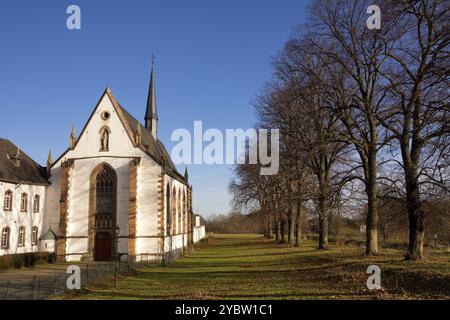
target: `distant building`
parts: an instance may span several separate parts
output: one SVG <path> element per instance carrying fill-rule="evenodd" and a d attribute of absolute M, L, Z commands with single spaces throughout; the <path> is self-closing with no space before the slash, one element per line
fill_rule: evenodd
<path fill-rule="evenodd" d="M 146 112 L 143 125 L 126 111 L 117 101 L 109 88 L 105 90 L 79 136 L 72 130 L 68 149 L 54 162 L 49 154 L 47 167 L 40 166 L 8 140 L 0 139 L 0 196 L 0 227 L 2 232 L 0 255 L 40 251 L 55 251 L 59 259 L 65 261 L 90 260 L 109 261 L 119 253 L 125 258 L 138 260 L 142 255 L 158 260 L 166 253 L 176 251 L 197 241 L 204 236 L 204 232 L 194 232 L 199 226 L 193 221 L 192 202 L 192 188 L 188 182 L 188 174 L 181 175 L 177 170 L 164 146 L 157 137 L 158 118 L 157 114 L 153 66 L 152 66 Z"/>

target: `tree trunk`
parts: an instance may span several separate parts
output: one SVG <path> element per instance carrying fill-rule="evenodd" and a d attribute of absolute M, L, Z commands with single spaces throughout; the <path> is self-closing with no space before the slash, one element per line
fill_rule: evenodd
<path fill-rule="evenodd" d="M 420 208 L 419 210 L 412 210 L 408 213 L 409 217 L 409 241 L 408 250 L 406 254 L 405 259 L 410 260 L 423 259 L 424 255 L 423 249 L 424 243 L 424 221 L 423 212 L 420 212 Z"/>
<path fill-rule="evenodd" d="M 417 177 L 417 171 L 414 165 L 406 165 L 407 176 L 406 174 L 406 192 L 407 190 L 406 201 L 409 223 L 409 244 L 405 259 L 410 260 L 423 259 L 424 231 L 424 212 L 422 208 L 420 200 L 419 185 Z"/>
<path fill-rule="evenodd" d="M 376 188 L 377 178 L 376 149 L 369 149 L 368 164 L 368 176 L 366 179 L 366 191 L 368 198 L 368 208 L 366 224 L 366 247 L 365 251 L 366 255 L 378 254 L 378 224 L 377 201 L 377 186 Z"/>
<path fill-rule="evenodd" d="M 267 210 L 264 215 L 264 238 L 269 239 L 270 239 L 270 231 L 269 233 L 270 225 L 270 218 Z"/>
<path fill-rule="evenodd" d="M 282 237 L 281 232 L 281 221 L 279 218 L 276 222 L 276 242 L 281 242 Z"/>
<path fill-rule="evenodd" d="M 285 220 L 282 216 L 280 219 L 281 220 L 280 223 L 281 241 L 281 243 L 285 243 Z"/>
<path fill-rule="evenodd" d="M 319 175 L 319 193 L 320 191 L 319 198 L 319 243 L 318 250 L 326 250 L 328 247 L 328 233 L 329 201 L 329 194 L 328 181 L 328 177 L 324 168 L 325 166 L 323 163 L 321 171 Z"/>
<path fill-rule="evenodd" d="M 299 199 L 296 203 L 297 207 L 296 224 L 296 237 L 295 246 L 298 247 L 301 245 L 302 227 L 301 229 L 302 217 L 302 213 L 303 215 L 302 208 L 302 201 L 300 200 Z"/>
<path fill-rule="evenodd" d="M 409 132 L 405 130 L 403 138 L 400 143 L 401 145 L 403 164 L 405 175 L 406 197 L 406 201 L 409 223 L 409 240 L 408 249 L 404 259 L 411 260 L 421 259 L 425 256 L 423 254 L 424 236 L 424 225 L 425 215 L 421 204 L 419 184 L 418 169 L 420 161 L 420 152 L 421 148 L 419 131 L 414 129 L 419 126 L 420 120 L 418 116 L 418 107 L 414 108 L 413 131 L 412 139 L 410 140 Z M 409 123 L 405 126 L 409 128 Z"/>
<path fill-rule="evenodd" d="M 273 239 L 272 221 L 271 217 L 270 216 L 269 214 L 268 221 L 268 227 L 267 225 L 268 231 L 268 237 L 269 239 Z"/>
<path fill-rule="evenodd" d="M 339 196 L 337 206 L 336 219 L 335 226 L 336 230 L 335 231 L 336 241 L 336 245 L 340 245 L 342 244 L 341 233 L 341 225 L 342 221 L 341 212 L 341 198 L 339 194 Z"/>
<path fill-rule="evenodd" d="M 318 248 L 321 250 L 326 250 L 328 247 L 328 199 L 323 193 L 320 197 L 320 201 L 319 206 L 320 206 L 319 219 L 319 244 Z"/>
<path fill-rule="evenodd" d="M 295 218 L 297 214 L 296 202 L 292 202 L 294 203 L 290 204 L 289 214 L 288 221 L 288 240 L 289 246 L 294 247 L 295 245 Z"/>
<path fill-rule="evenodd" d="M 319 217 L 319 245 L 318 249 L 322 250 L 326 250 L 328 247 L 328 217 L 327 215 L 323 216 L 322 213 Z"/>

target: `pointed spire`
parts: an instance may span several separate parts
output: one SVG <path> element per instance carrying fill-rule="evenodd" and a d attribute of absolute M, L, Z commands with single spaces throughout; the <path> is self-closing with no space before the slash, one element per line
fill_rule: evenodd
<path fill-rule="evenodd" d="M 75 128 L 73 125 L 70 138 L 70 150 L 74 150 L 76 142 L 76 139 Z"/>
<path fill-rule="evenodd" d="M 49 150 L 47 162 L 47 166 L 51 166 L 53 163 L 51 150 Z"/>
<path fill-rule="evenodd" d="M 53 163 L 51 151 L 50 149 L 48 155 L 46 171 L 47 171 L 47 177 L 50 177 L 51 175 L 51 167 Z"/>
<path fill-rule="evenodd" d="M 188 176 L 187 165 L 185 168 L 184 176 L 186 184 L 187 182 L 188 184 Z"/>
<path fill-rule="evenodd" d="M 147 130 L 151 131 L 152 135 L 156 140 L 157 128 L 157 122 L 158 118 L 157 114 L 156 103 L 155 86 L 154 81 L 154 56 L 152 56 L 152 63 L 150 81 L 148 95 L 146 112 L 145 119 L 145 126 Z"/>

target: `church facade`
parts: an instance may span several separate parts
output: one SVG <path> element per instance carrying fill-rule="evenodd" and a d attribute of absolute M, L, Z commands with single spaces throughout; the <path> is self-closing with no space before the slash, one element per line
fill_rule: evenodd
<path fill-rule="evenodd" d="M 158 122 L 156 103 L 153 66 L 152 66 L 144 125 L 126 111 L 117 101 L 109 88 L 105 90 L 78 137 L 72 129 L 69 147 L 57 160 L 53 161 L 50 154 L 45 168 L 39 166 L 25 154 L 12 154 L 14 146 L 10 143 L 9 147 L 2 150 L 0 166 L 0 194 L 4 194 L 3 207 L 0 202 L 0 227 L 2 231 L 2 244 L 0 255 L 36 251 L 55 251 L 60 260 L 69 261 L 89 260 L 107 261 L 118 255 L 125 259 L 161 259 L 165 254 L 177 252 L 199 240 L 204 236 L 204 227 L 195 222 L 192 207 L 192 188 L 189 184 L 187 171 L 182 175 L 177 171 L 166 149 L 157 136 Z M 26 212 L 21 211 L 22 194 L 28 194 L 30 209 Z M 24 177 L 9 178 L 2 172 L 22 172 Z M 13 167 L 15 157 L 25 166 L 34 167 L 34 171 L 29 168 Z M 2 171 L 2 162 L 11 168 Z M 24 229 L 26 240 L 20 238 Z M 39 198 L 37 205 L 33 202 Z"/>

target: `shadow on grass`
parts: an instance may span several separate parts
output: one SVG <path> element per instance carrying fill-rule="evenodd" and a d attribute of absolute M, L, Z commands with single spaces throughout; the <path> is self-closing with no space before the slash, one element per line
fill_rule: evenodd
<path fill-rule="evenodd" d="M 159 300 L 163 299 L 182 300 L 209 300 L 213 299 L 218 300 L 235 299 L 239 300 L 260 299 L 273 299 L 277 300 L 284 299 L 297 299 L 301 300 L 314 299 L 360 299 L 364 296 L 369 297 L 373 297 L 373 294 L 357 292 L 359 293 L 342 293 L 330 291 L 331 292 L 302 292 L 274 293 L 269 292 L 265 293 L 255 293 L 249 294 L 235 293 L 223 294 L 225 293 L 211 292 L 198 290 L 198 291 L 182 293 L 182 292 L 173 295 L 169 293 L 165 294 L 157 293 L 142 293 L 114 291 L 93 291 L 85 289 L 70 295 L 72 299 L 82 298 L 87 295 L 91 294 L 95 294 L 96 298 L 101 300 L 112 299 L 123 300 L 121 299 L 142 300 Z"/>
<path fill-rule="evenodd" d="M 378 264 L 382 267 L 382 282 L 388 292 L 399 293 L 401 298 L 405 296 L 401 290 L 414 293 L 444 294 L 449 295 L 450 278 L 445 275 L 426 274 L 419 268 L 429 268 L 429 265 L 405 264 L 397 252 L 388 251 L 380 255 L 366 257 L 362 251 L 352 247 L 340 246 L 331 246 L 327 251 L 318 251 L 313 242 L 304 243 L 301 248 L 292 248 L 285 244 L 277 244 L 259 237 L 246 237 L 222 236 L 213 242 L 182 258 L 174 261 L 167 267 L 148 267 L 129 277 L 120 277 L 118 290 L 111 289 L 111 283 L 90 287 L 88 291 L 80 292 L 78 298 L 109 299 L 312 299 L 363 299 L 384 298 L 382 294 L 369 293 L 365 288 L 367 265 Z M 403 273 L 410 265 L 412 269 L 410 273 Z M 433 267 L 434 272 L 443 267 L 441 261 L 439 268 Z M 438 285 L 445 280 L 449 285 Z M 428 278 L 432 279 L 427 285 Z"/>

